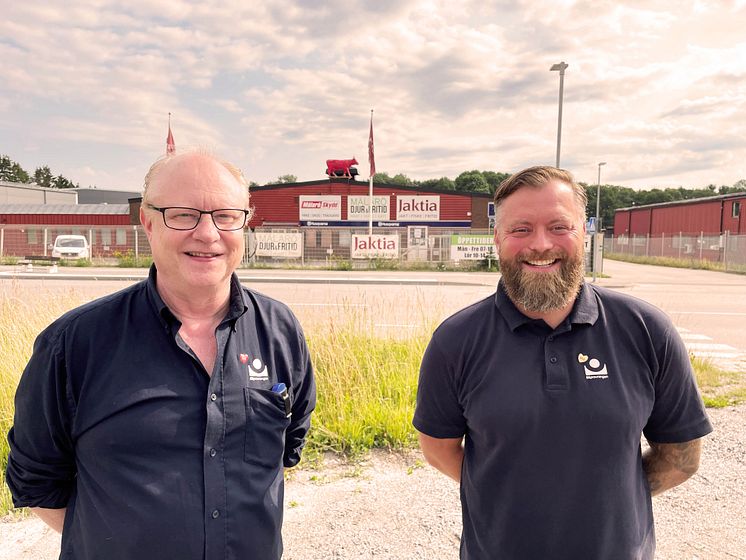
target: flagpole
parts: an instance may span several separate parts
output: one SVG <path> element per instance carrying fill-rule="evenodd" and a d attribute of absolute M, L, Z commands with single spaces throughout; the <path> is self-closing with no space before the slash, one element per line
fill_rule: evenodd
<path fill-rule="evenodd" d="M 370 133 L 369 140 L 369 162 L 371 165 L 369 176 L 369 223 L 368 232 L 369 236 L 372 236 L 373 207 L 373 188 L 374 160 L 370 160 L 373 153 L 373 128 L 372 130 L 373 122 L 373 109 L 371 109 Z"/>

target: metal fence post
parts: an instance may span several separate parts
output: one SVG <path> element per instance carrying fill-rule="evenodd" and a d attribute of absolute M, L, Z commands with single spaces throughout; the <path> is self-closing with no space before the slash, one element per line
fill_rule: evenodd
<path fill-rule="evenodd" d="M 48 246 L 48 228 L 44 228 L 43 232 L 43 256 L 47 256 Z"/>
<path fill-rule="evenodd" d="M 133 226 L 134 234 L 134 243 L 135 261 L 136 263 L 139 259 L 139 241 L 138 230 L 136 225 Z"/>
<path fill-rule="evenodd" d="M 666 255 L 664 255 L 665 237 L 665 233 L 662 233 L 661 236 L 661 249 L 660 256 L 662 257 Z"/>
<path fill-rule="evenodd" d="M 678 254 L 678 258 L 681 259 L 682 244 L 683 242 L 682 236 L 682 232 L 679 232 L 679 241 Z"/>
<path fill-rule="evenodd" d="M 648 257 L 649 255 L 650 238 L 650 234 L 648 233 L 646 234 L 645 251 L 645 256 Z"/>
<path fill-rule="evenodd" d="M 701 261 L 703 257 L 703 243 L 704 245 L 703 236 L 703 231 L 700 232 L 699 249 L 699 260 Z"/>
<path fill-rule="evenodd" d="M 4 249 L 4 238 L 5 228 L 0 228 L 0 257 L 4 256 L 3 255 Z"/>

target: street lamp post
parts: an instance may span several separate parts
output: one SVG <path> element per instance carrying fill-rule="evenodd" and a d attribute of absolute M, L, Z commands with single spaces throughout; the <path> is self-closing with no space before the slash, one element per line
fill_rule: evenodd
<path fill-rule="evenodd" d="M 552 65 L 549 71 L 559 71 L 560 80 L 559 89 L 559 101 L 558 118 L 557 135 L 556 158 L 556 164 L 555 166 L 559 168 L 560 164 L 560 155 L 561 135 L 562 117 L 563 95 L 563 90 L 564 74 L 565 70 L 569 65 L 563 61 L 562 62 Z"/>
<path fill-rule="evenodd" d="M 598 260 L 596 257 L 598 253 L 596 245 L 598 237 L 596 237 L 600 232 L 601 227 L 600 212 L 600 207 L 601 167 L 607 163 L 605 162 L 599 162 L 598 164 L 597 193 L 595 219 L 595 230 L 593 234 L 594 238 L 593 245 L 593 282 L 597 281 L 596 280 L 598 268 Z"/>

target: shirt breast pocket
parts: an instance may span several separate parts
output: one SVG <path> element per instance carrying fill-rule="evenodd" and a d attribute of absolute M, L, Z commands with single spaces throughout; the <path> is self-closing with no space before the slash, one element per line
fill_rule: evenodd
<path fill-rule="evenodd" d="M 267 467 L 282 467 L 285 442 L 285 433 L 291 419 L 286 416 L 284 402 L 281 396 L 271 390 L 250 388 L 244 388 L 246 412 L 245 449 L 244 457 L 246 462 L 252 463 Z"/>

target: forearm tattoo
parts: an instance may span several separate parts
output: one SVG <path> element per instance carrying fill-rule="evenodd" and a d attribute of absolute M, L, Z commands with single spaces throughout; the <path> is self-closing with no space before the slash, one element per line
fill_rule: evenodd
<path fill-rule="evenodd" d="M 643 466 L 650 488 L 651 494 L 655 495 L 682 483 L 697 471 L 699 464 L 701 449 L 701 440 L 693 440 L 688 442 L 665 444 L 650 442 L 650 449 L 643 456 Z"/>

